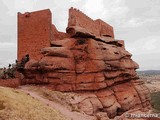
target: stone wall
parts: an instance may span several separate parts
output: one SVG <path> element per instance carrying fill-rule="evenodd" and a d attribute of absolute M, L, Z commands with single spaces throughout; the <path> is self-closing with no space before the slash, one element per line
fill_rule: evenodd
<path fill-rule="evenodd" d="M 51 14 L 50 10 L 46 9 L 48 10 L 43 10 L 35 12 L 29 13 L 30 12 L 23 13 L 25 14 L 18 13 L 18 60 L 22 60 L 20 59 L 27 54 L 29 54 L 31 58 L 38 60 L 43 56 L 40 53 L 40 49 L 44 47 L 50 46 L 51 34 Z"/>
<path fill-rule="evenodd" d="M 93 20 L 89 17 L 83 13 L 79 10 L 75 8 L 70 8 L 69 11 L 68 30 L 70 27 L 77 26 L 84 28 L 88 31 L 96 36 L 107 36 L 115 38 L 114 37 L 113 27 L 99 19 L 95 20 L 95 21 Z"/>
<path fill-rule="evenodd" d="M 114 39 L 114 36 L 113 27 L 106 23 L 100 19 L 96 19 L 98 20 L 95 20 L 95 22 L 97 25 L 98 27 L 99 25 L 100 36 L 104 36 L 113 37 Z"/>
<path fill-rule="evenodd" d="M 17 88 L 20 84 L 20 83 L 19 79 L 15 78 L 13 79 L 7 79 L 3 80 L 5 79 L 0 79 L 0 86 L 7 87 Z"/>

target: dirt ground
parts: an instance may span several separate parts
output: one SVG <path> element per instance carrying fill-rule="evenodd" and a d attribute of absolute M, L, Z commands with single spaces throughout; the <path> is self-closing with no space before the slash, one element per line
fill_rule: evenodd
<path fill-rule="evenodd" d="M 151 93 L 158 92 L 160 92 L 160 75 L 140 75 L 140 77 L 144 82 L 145 84 L 149 89 Z"/>
<path fill-rule="evenodd" d="M 96 117 L 87 115 L 83 113 L 75 111 L 71 110 L 73 109 L 68 109 L 67 105 L 65 105 L 64 101 L 67 101 L 61 98 L 67 97 L 66 96 L 64 92 L 64 94 L 62 93 L 60 94 L 60 92 L 52 91 L 46 89 L 45 91 L 45 89 L 33 86 L 25 85 L 27 86 L 20 86 L 19 90 L 28 94 L 34 98 L 37 99 L 46 105 L 57 110 L 58 111 L 67 118 L 69 119 L 67 120 L 97 120 Z M 54 96 L 51 95 L 54 94 Z M 58 96 L 59 100 L 57 98 Z M 68 93 L 67 96 L 69 95 Z M 59 94 L 57 94 L 58 92 Z M 47 97 L 46 95 L 47 93 Z M 52 100 L 51 98 L 52 96 Z M 60 100 L 61 99 L 63 100 Z"/>

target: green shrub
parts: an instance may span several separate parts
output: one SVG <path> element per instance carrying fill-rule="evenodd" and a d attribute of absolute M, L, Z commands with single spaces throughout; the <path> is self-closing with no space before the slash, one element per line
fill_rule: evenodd
<path fill-rule="evenodd" d="M 152 106 L 155 110 L 156 112 L 160 112 L 160 92 L 154 92 L 156 93 L 151 93 L 151 102 Z"/>
<path fill-rule="evenodd" d="M 0 70 L 0 80 L 4 75 L 4 74 L 3 70 Z"/>

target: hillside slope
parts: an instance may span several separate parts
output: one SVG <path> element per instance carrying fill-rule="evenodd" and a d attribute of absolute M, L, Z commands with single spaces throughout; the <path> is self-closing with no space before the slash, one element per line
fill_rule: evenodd
<path fill-rule="evenodd" d="M 66 120 L 66 118 L 60 114 L 60 113 L 53 109 L 49 107 L 44 105 L 44 104 L 28 95 L 27 94 L 15 89 L 8 88 L 2 87 L 0 87 L 0 120 Z"/>

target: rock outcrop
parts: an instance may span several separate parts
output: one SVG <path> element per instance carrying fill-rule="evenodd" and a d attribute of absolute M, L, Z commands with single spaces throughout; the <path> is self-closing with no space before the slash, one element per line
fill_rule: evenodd
<path fill-rule="evenodd" d="M 139 68 L 138 64 L 131 59 L 132 54 L 125 50 L 124 40 L 115 40 L 114 36 L 113 27 L 107 24 L 101 20 L 93 20 L 78 10 L 71 8 L 69 11 L 69 17 L 68 26 L 65 33 L 59 32 L 53 24 L 51 32 L 52 34 L 50 41 L 50 46 L 45 47 L 40 50 L 42 58 L 37 60 L 32 60 L 32 56 L 30 61 L 26 63 L 24 73 L 25 79 L 21 80 L 21 84 L 43 84 L 50 89 L 58 91 L 69 92 L 75 92 L 75 95 L 71 101 L 70 101 L 72 105 L 76 105 L 82 111 L 86 114 L 91 116 L 95 116 L 99 119 L 100 116 L 111 118 L 120 115 L 129 110 L 137 108 L 146 109 L 150 109 L 150 97 L 149 90 L 145 87 L 143 83 L 139 78 L 135 70 Z"/>

